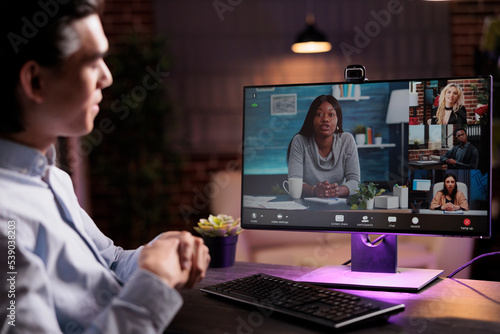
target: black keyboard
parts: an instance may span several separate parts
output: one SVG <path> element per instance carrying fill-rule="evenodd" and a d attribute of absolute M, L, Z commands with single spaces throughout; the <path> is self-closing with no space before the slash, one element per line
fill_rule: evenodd
<path fill-rule="evenodd" d="M 253 305 L 333 328 L 337 329 L 367 321 L 383 318 L 387 319 L 390 315 L 403 311 L 405 307 L 404 304 L 392 304 L 370 298 L 362 297 L 317 286 L 302 282 L 298 282 L 260 273 L 202 288 L 203 292 L 214 295 Z"/>

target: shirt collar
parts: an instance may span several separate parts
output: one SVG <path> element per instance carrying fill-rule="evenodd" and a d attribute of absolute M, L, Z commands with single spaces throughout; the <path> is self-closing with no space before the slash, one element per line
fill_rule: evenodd
<path fill-rule="evenodd" d="M 55 149 L 54 144 L 50 147 L 45 155 L 40 151 L 30 147 L 21 144 L 6 140 L 0 138 L 0 168 L 2 168 L 18 172 L 25 175 L 34 176 L 43 176 L 48 167 L 55 164 Z"/>

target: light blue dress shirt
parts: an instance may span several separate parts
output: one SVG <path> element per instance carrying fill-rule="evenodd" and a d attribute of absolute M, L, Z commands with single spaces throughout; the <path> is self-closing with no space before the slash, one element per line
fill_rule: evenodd
<path fill-rule="evenodd" d="M 46 155 L 34 149 L 15 143 L 0 139 L 0 317 L 0 333 L 158 333 L 165 329 L 182 305 L 181 295 L 155 275 L 137 267 L 137 259 L 140 249 L 128 251 L 116 246 L 99 229 L 78 203 L 70 177 L 63 171 L 54 166 L 55 149 L 51 148 Z"/>

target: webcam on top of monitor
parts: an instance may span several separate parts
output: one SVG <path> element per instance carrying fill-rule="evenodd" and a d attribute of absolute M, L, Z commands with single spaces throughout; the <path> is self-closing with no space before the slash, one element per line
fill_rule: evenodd
<path fill-rule="evenodd" d="M 364 66 L 362 65 L 349 65 L 345 68 L 344 75 L 345 81 L 351 83 L 362 83 L 366 80 L 366 71 Z"/>

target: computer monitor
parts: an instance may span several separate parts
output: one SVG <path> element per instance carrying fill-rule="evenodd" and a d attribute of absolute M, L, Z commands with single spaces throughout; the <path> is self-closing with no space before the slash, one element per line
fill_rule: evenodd
<path fill-rule="evenodd" d="M 492 76 L 460 78 L 438 78 L 380 81 L 367 81 L 357 84 L 341 82 L 251 86 L 244 87 L 244 105 L 242 201 L 242 228 L 296 231 L 317 231 L 351 233 L 351 266 L 324 266 L 299 280 L 341 287 L 360 287 L 417 291 L 441 274 L 441 270 L 397 268 L 397 235 L 487 238 L 491 233 L 491 156 Z M 385 190 L 372 201 L 365 201 L 360 190 L 369 184 L 376 185 L 376 191 Z M 380 244 L 370 242 L 369 235 L 385 235 Z M 429 91 L 437 92 L 437 96 L 427 97 Z"/>

